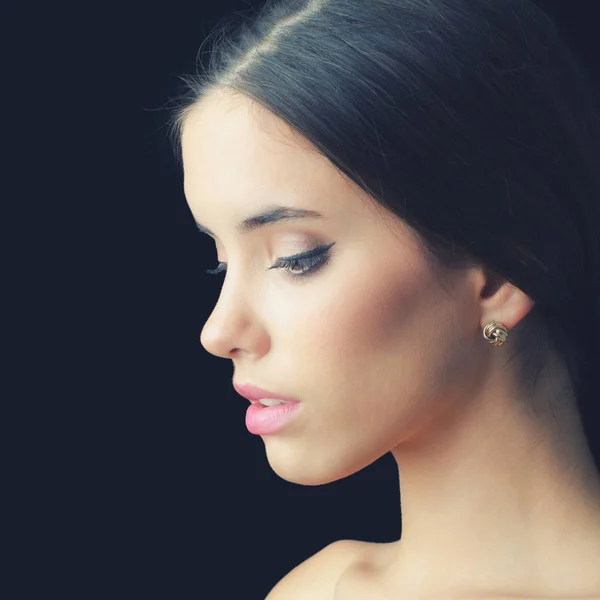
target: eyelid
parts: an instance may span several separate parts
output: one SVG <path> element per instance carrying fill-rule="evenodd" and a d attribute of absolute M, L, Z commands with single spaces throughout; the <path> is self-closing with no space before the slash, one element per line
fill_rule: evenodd
<path fill-rule="evenodd" d="M 299 252 L 295 254 L 282 256 L 276 259 L 276 265 L 282 261 L 286 261 L 306 259 L 321 255 L 335 245 L 335 242 L 325 244 L 320 244 L 314 247 L 307 251 Z"/>
<path fill-rule="evenodd" d="M 281 257 L 281 259 L 290 260 L 305 258 L 310 258 L 314 256 L 322 254 L 326 250 L 335 244 L 333 243 L 329 244 L 322 244 L 315 247 L 310 250 L 292 255 Z"/>
<path fill-rule="evenodd" d="M 310 248 L 310 250 L 297 252 L 298 253 L 281 256 L 280 258 L 285 259 L 308 258 L 313 256 L 319 254 L 319 250 L 332 246 L 334 244 L 327 244 L 325 243 L 314 246 L 315 240 L 310 237 L 312 236 L 303 235 L 301 239 L 295 239 L 289 244 L 292 248 L 296 247 L 300 248 L 304 247 Z M 218 251 L 220 245 L 222 248 L 222 243 L 216 238 L 209 236 L 214 242 Z M 287 246 L 287 242 L 284 242 Z"/>
<path fill-rule="evenodd" d="M 317 272 L 327 264 L 329 260 L 329 251 L 335 244 L 335 242 L 325 244 L 321 244 L 307 251 L 288 256 L 277 258 L 274 264 L 267 268 L 267 270 L 276 269 L 283 269 L 288 270 L 288 274 L 294 279 L 304 279 Z M 219 261 L 216 269 L 210 269 L 206 270 L 207 274 L 214 275 L 226 271 L 227 263 Z M 289 273 L 290 266 L 296 263 L 302 263 L 306 265 L 305 269 L 301 274 Z"/>

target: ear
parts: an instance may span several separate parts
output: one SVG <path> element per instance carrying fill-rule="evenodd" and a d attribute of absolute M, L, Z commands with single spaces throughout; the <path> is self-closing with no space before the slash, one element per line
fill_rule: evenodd
<path fill-rule="evenodd" d="M 521 290 L 486 268 L 479 272 L 478 284 L 480 293 L 479 300 L 481 320 L 481 328 L 485 327 L 489 322 L 494 321 L 502 323 L 509 331 L 517 325 L 529 312 L 533 307 L 535 302 Z"/>

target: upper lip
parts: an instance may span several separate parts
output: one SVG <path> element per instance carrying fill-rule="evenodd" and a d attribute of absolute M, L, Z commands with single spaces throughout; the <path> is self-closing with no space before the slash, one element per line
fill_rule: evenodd
<path fill-rule="evenodd" d="M 249 383 L 243 384 L 234 384 L 233 385 L 237 393 L 254 403 L 258 402 L 261 399 L 269 398 L 272 399 L 279 399 L 288 402 L 299 402 L 296 399 L 269 391 Z"/>

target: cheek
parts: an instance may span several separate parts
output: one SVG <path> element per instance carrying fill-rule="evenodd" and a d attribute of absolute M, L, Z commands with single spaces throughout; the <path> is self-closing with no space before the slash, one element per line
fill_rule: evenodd
<path fill-rule="evenodd" d="M 436 405 L 443 401 L 456 378 L 462 343 L 455 336 L 457 319 L 461 319 L 455 301 L 441 293 L 438 285 L 423 273 L 401 272 L 397 269 L 394 273 L 384 273 L 378 278 L 372 278 L 359 287 L 352 281 L 352 289 L 343 294 L 341 290 L 329 297 L 320 293 L 320 308 L 311 315 L 311 322 L 294 328 L 293 337 L 289 340 L 291 351 L 306 368 L 312 379 L 306 382 L 307 388 L 324 400 L 321 409 L 332 413 L 341 425 L 347 419 L 344 429 L 350 430 L 359 421 L 364 431 L 376 431 L 384 435 L 406 434 L 429 414 L 435 414 Z"/>
<path fill-rule="evenodd" d="M 290 388 L 301 397 L 318 399 L 320 410 L 360 415 L 367 410 L 369 419 L 382 419 L 397 411 L 404 414 L 413 407 L 421 411 L 442 396 L 451 379 L 456 376 L 454 361 L 458 360 L 465 346 L 455 335 L 460 315 L 456 314 L 458 304 L 444 293 L 437 282 L 420 263 L 409 267 L 407 263 L 391 265 L 385 270 L 370 271 L 356 267 L 358 261 L 352 260 L 353 269 L 334 278 L 326 277 L 307 286 L 285 301 L 272 295 L 268 312 L 272 338 L 282 372 L 289 373 Z"/>
<path fill-rule="evenodd" d="M 288 315 L 285 327 L 281 323 L 282 343 L 297 362 L 296 372 L 309 374 L 329 394 L 358 394 L 383 395 L 405 391 L 412 395 L 417 394 L 420 386 L 431 382 L 432 375 L 438 367 L 436 357 L 447 354 L 443 343 L 451 343 L 439 327 L 449 328 L 442 296 L 431 278 L 419 270 L 400 269 L 397 265 L 394 270 L 349 276 L 333 285 L 329 281 L 311 291 L 310 299 L 299 303 L 300 311 L 297 318 Z"/>
<path fill-rule="evenodd" d="M 327 327 L 330 336 L 336 331 L 337 351 L 344 350 L 348 360 L 359 361 L 378 371 L 377 365 L 384 366 L 393 362 L 397 370 L 412 356 L 426 354 L 432 349 L 427 341 L 435 337 L 439 325 L 437 317 L 443 307 L 435 288 L 425 274 L 397 269 L 373 278 L 363 286 L 347 296 L 347 300 L 340 305 Z"/>

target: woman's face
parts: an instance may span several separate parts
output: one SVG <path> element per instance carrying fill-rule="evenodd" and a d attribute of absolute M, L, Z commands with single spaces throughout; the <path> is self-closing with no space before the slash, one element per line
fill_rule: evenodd
<path fill-rule="evenodd" d="M 302 408 L 280 433 L 263 436 L 270 466 L 283 479 L 305 485 L 319 485 L 351 475 L 399 445 L 426 436 L 449 411 L 457 410 L 471 387 L 478 386 L 489 353 L 484 350 L 478 305 L 481 276 L 479 270 L 433 271 L 410 228 L 371 199 L 276 117 L 244 98 L 210 97 L 198 106 L 183 130 L 182 145 L 186 197 L 195 220 L 214 232 L 218 259 L 228 265 L 219 299 L 201 333 L 201 343 L 208 352 L 233 361 L 235 384 L 250 383 L 299 400 Z M 239 222 L 272 203 L 320 212 L 323 218 L 285 221 L 242 233 L 235 230 Z M 295 279 L 284 269 L 268 269 L 277 259 L 332 244 L 321 267 Z M 294 265 L 293 271 L 301 273 L 302 265 Z"/>

